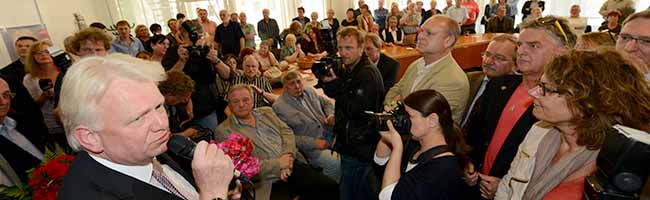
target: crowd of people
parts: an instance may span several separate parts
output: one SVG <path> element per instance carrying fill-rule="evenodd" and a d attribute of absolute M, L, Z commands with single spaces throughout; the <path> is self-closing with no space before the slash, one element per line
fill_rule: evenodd
<path fill-rule="evenodd" d="M 605 140 L 607 129 L 617 124 L 648 132 L 650 128 L 650 51 L 650 10 L 635 12 L 629 0 L 607 0 L 600 11 L 606 21 L 598 29 L 604 32 L 590 32 L 578 5 L 572 5 L 570 17 L 543 16 L 545 1 L 527 0 L 521 10 L 522 24 L 514 25 L 517 1 L 493 0 L 486 4 L 481 20 L 475 0 L 447 0 L 444 11 L 436 10 L 437 1 L 430 1 L 431 10 L 424 10 L 422 1 L 409 2 L 403 11 L 394 2 L 387 10 L 382 0 L 374 10 L 360 0 L 357 9 L 348 8 L 345 19 L 336 19 L 332 8 L 321 21 L 316 11 L 308 17 L 301 6 L 287 29 L 280 29 L 267 8 L 262 11 L 263 18 L 254 26 L 247 21 L 247 13 L 218 12 L 222 24 L 209 20 L 207 9 L 197 9 L 197 19 L 188 19 L 181 13 L 166 22 L 170 32 L 164 35 L 159 24 L 138 25 L 132 34 L 132 25 L 126 20 L 117 21 L 114 40 L 103 24 L 96 22 L 66 39 L 65 50 L 74 59 L 70 67 L 50 56 L 51 43 L 28 36 L 19 37 L 14 43 L 20 59 L 0 70 L 0 174 L 0 186 L 27 182 L 27 170 L 36 166 L 43 160 L 46 146 L 77 151 L 58 195 L 58 199 L 85 199 L 91 197 L 106 199 L 327 199 L 583 199 L 585 177 L 596 174 L 596 159 Z M 251 179 L 254 184 L 232 190 L 231 183 L 235 166 L 227 155 L 208 140 L 223 141 L 235 133 L 250 139 L 253 146 L 252 155 L 259 159 L 260 173 Z M 475 33 L 476 21 L 486 26 L 486 32 L 507 33 L 493 37 L 482 54 L 481 70 L 463 71 L 451 53 L 461 35 Z M 328 57 L 340 57 L 341 69 L 327 68 L 327 74 L 318 77 L 317 89 L 307 85 L 303 73 L 286 67 L 306 57 L 317 59 Z M 186 137 L 197 142 L 192 161 L 183 160 L 166 149 L 171 134 Z M 413 45 L 422 57 L 405 66 L 380 51 L 389 45 Z M 387 122 L 387 129 L 365 112 L 387 112 L 402 106 L 410 123 L 406 128 Z M 321 33 L 334 33 L 334 41 L 325 41 Z M 269 76 L 274 71 L 283 71 L 280 77 Z M 335 44 L 335 49 L 327 49 L 328 42 Z M 406 66 L 402 77 L 397 74 Z"/>

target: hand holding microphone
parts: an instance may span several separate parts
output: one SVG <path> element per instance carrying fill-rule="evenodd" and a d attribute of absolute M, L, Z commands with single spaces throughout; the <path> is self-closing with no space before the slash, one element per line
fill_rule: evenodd
<path fill-rule="evenodd" d="M 210 144 L 204 141 L 202 141 L 197 144 L 186 137 L 178 135 L 172 135 L 167 144 L 169 150 L 179 156 L 192 161 L 192 172 L 202 200 L 206 197 L 208 199 L 219 197 L 223 199 L 227 198 L 229 186 L 233 177 L 234 169 L 234 165 L 230 157 L 228 156 L 214 144 Z"/>

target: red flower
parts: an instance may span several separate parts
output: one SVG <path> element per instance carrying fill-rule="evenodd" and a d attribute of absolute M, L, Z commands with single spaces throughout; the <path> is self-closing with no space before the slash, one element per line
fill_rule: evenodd
<path fill-rule="evenodd" d="M 219 148 L 223 150 L 228 156 L 232 158 L 235 168 L 249 178 L 253 177 L 259 173 L 259 160 L 252 156 L 253 146 L 249 138 L 243 136 L 237 133 L 231 133 L 226 140 L 218 144 Z"/>
<path fill-rule="evenodd" d="M 29 186 L 34 189 L 34 194 L 33 199 L 43 199 L 48 200 L 50 199 L 55 200 L 60 186 L 62 184 L 64 175 L 67 173 L 69 166 L 75 156 L 66 155 L 62 155 L 64 156 L 59 156 L 47 162 L 33 171 L 32 172 L 32 177 L 28 181 Z"/>

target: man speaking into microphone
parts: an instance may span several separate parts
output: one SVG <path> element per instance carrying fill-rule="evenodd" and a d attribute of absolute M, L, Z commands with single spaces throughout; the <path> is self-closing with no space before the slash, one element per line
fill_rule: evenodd
<path fill-rule="evenodd" d="M 165 154 L 170 133 L 163 98 L 156 85 L 160 81 L 166 79 L 162 66 L 120 54 L 115 54 L 104 58 L 100 57 L 84 58 L 70 67 L 63 81 L 59 106 L 68 142 L 74 150 L 79 151 L 65 176 L 63 185 L 58 194 L 58 199 L 176 199 L 227 199 L 228 185 L 233 177 L 234 168 L 231 159 L 214 145 L 203 141 L 198 143 L 194 151 L 192 163 L 192 175 L 185 173 Z"/>

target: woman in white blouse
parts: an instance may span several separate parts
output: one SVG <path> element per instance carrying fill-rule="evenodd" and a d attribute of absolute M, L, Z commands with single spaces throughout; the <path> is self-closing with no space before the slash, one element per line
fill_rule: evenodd
<path fill-rule="evenodd" d="M 462 178 L 462 171 L 468 160 L 466 156 L 467 148 L 459 127 L 453 121 L 450 107 L 444 96 L 434 90 L 420 90 L 411 94 L 404 99 L 405 109 L 412 125 L 410 127 L 411 138 L 403 142 L 400 134 L 393 128 L 392 123 L 388 122 L 389 131 L 381 133 L 382 137 L 375 152 L 375 163 L 382 166 L 386 166 L 382 182 L 382 188 L 379 196 L 379 200 L 394 199 L 425 199 L 429 200 L 442 199 L 459 199 L 464 182 Z"/>
<path fill-rule="evenodd" d="M 23 84 L 35 101 L 40 105 L 44 120 L 44 122 L 48 129 L 48 132 L 58 139 L 61 136 L 65 137 L 63 128 L 57 121 L 54 112 L 55 105 L 54 84 L 60 72 L 60 68 L 54 62 L 48 49 L 52 44 L 47 41 L 38 41 L 31 46 L 26 61 L 26 73 L 27 73 L 23 79 Z"/>
<path fill-rule="evenodd" d="M 587 26 L 587 19 L 583 17 L 580 17 L 580 14 L 581 10 L 579 5 L 576 4 L 571 6 L 570 13 L 570 17 L 568 17 L 569 24 L 574 30 L 577 35 L 581 35 L 584 34 Z"/>

